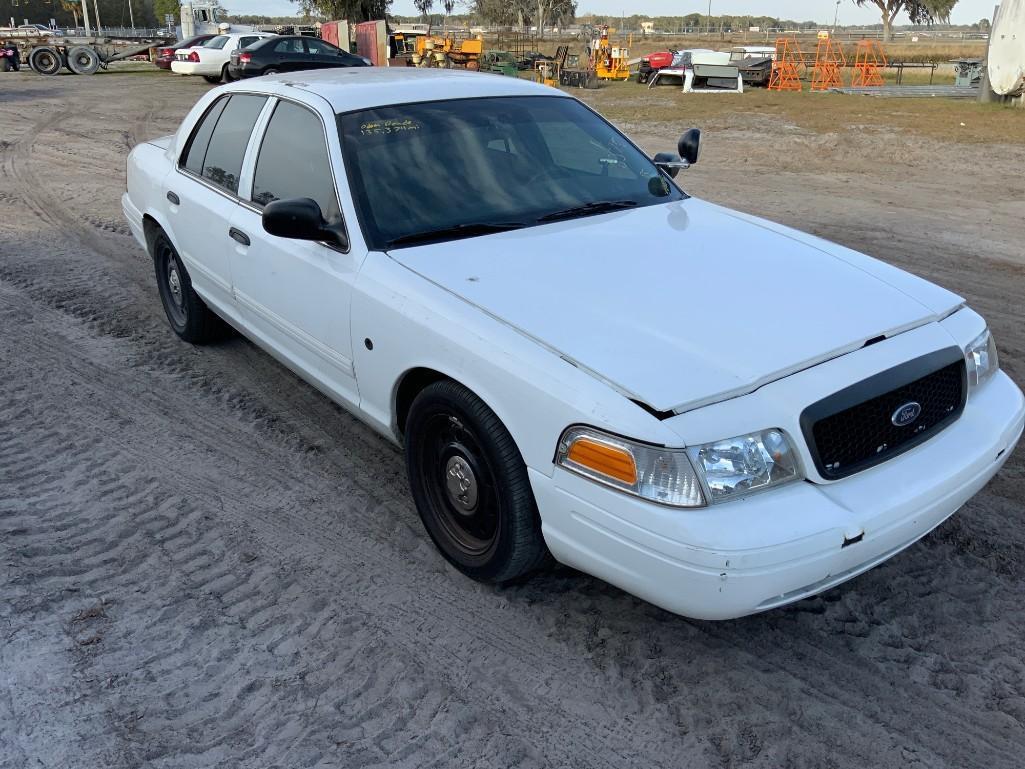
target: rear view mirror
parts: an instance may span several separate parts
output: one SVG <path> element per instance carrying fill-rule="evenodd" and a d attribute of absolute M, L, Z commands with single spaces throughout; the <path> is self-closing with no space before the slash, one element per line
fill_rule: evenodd
<path fill-rule="evenodd" d="M 343 249 L 348 248 L 348 239 L 342 224 L 333 224 L 326 222 L 318 203 L 310 198 L 297 198 L 293 199 L 273 201 L 265 206 L 262 217 L 263 228 L 267 233 L 284 238 L 328 242 Z"/>
<path fill-rule="evenodd" d="M 684 132 L 680 138 L 678 144 L 678 152 L 680 157 L 689 164 L 691 165 L 697 162 L 699 157 L 701 134 L 700 130 L 696 128 L 691 128 Z"/>

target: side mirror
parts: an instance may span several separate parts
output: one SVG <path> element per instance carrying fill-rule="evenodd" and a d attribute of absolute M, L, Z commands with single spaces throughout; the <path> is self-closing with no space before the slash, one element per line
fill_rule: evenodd
<path fill-rule="evenodd" d="M 688 169 L 690 164 L 674 153 L 660 152 L 654 156 L 653 161 L 658 168 L 667 174 L 672 178 L 676 177 L 680 170 Z"/>
<path fill-rule="evenodd" d="M 296 199 L 276 200 L 266 205 L 262 215 L 263 229 L 270 234 L 284 238 L 327 242 L 344 249 L 350 245 L 343 224 L 333 224 L 326 222 L 318 203 L 310 198 L 294 198 Z"/>
<path fill-rule="evenodd" d="M 691 165 L 697 162 L 699 157 L 701 134 L 700 130 L 696 128 L 691 128 L 684 132 L 680 138 L 678 144 L 678 152 L 680 157 L 689 164 Z"/>

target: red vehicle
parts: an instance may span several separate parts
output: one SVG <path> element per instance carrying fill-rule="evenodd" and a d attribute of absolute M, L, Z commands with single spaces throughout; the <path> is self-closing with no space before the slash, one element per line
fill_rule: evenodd
<path fill-rule="evenodd" d="M 185 41 L 179 42 L 171 46 L 160 46 L 157 50 L 157 57 L 154 62 L 160 69 L 170 70 L 175 57 L 175 50 L 182 48 L 188 48 L 200 45 L 206 41 L 216 36 L 215 34 L 201 34 L 193 37 Z"/>
<path fill-rule="evenodd" d="M 646 83 L 650 78 L 652 74 L 658 70 L 669 66 L 673 63 L 674 57 L 674 52 L 670 51 L 654 52 L 646 56 L 642 57 L 637 77 L 638 83 Z"/>

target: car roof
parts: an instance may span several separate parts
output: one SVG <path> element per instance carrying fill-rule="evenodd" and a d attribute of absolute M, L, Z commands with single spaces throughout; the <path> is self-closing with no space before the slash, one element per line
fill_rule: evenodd
<path fill-rule="evenodd" d="M 227 86 L 225 90 L 258 91 L 295 97 L 297 91 L 318 95 L 327 101 L 336 113 L 387 105 L 496 96 L 547 96 L 567 98 L 566 94 L 550 87 L 513 77 L 462 70 L 407 67 L 358 67 L 310 71 L 261 77 Z"/>

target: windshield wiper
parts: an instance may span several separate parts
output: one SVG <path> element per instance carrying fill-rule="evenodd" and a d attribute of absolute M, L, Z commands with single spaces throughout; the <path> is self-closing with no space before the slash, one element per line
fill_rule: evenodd
<path fill-rule="evenodd" d="M 450 237 L 470 237 L 508 231 L 522 228 L 526 226 L 523 222 L 480 222 L 462 224 L 400 236 L 391 240 L 386 243 L 386 248 L 443 240 Z"/>
<path fill-rule="evenodd" d="M 634 200 L 614 200 L 612 201 L 597 201 L 543 215 L 536 221 L 541 222 L 549 222 L 581 216 L 604 213 L 639 206 L 638 202 Z"/>

